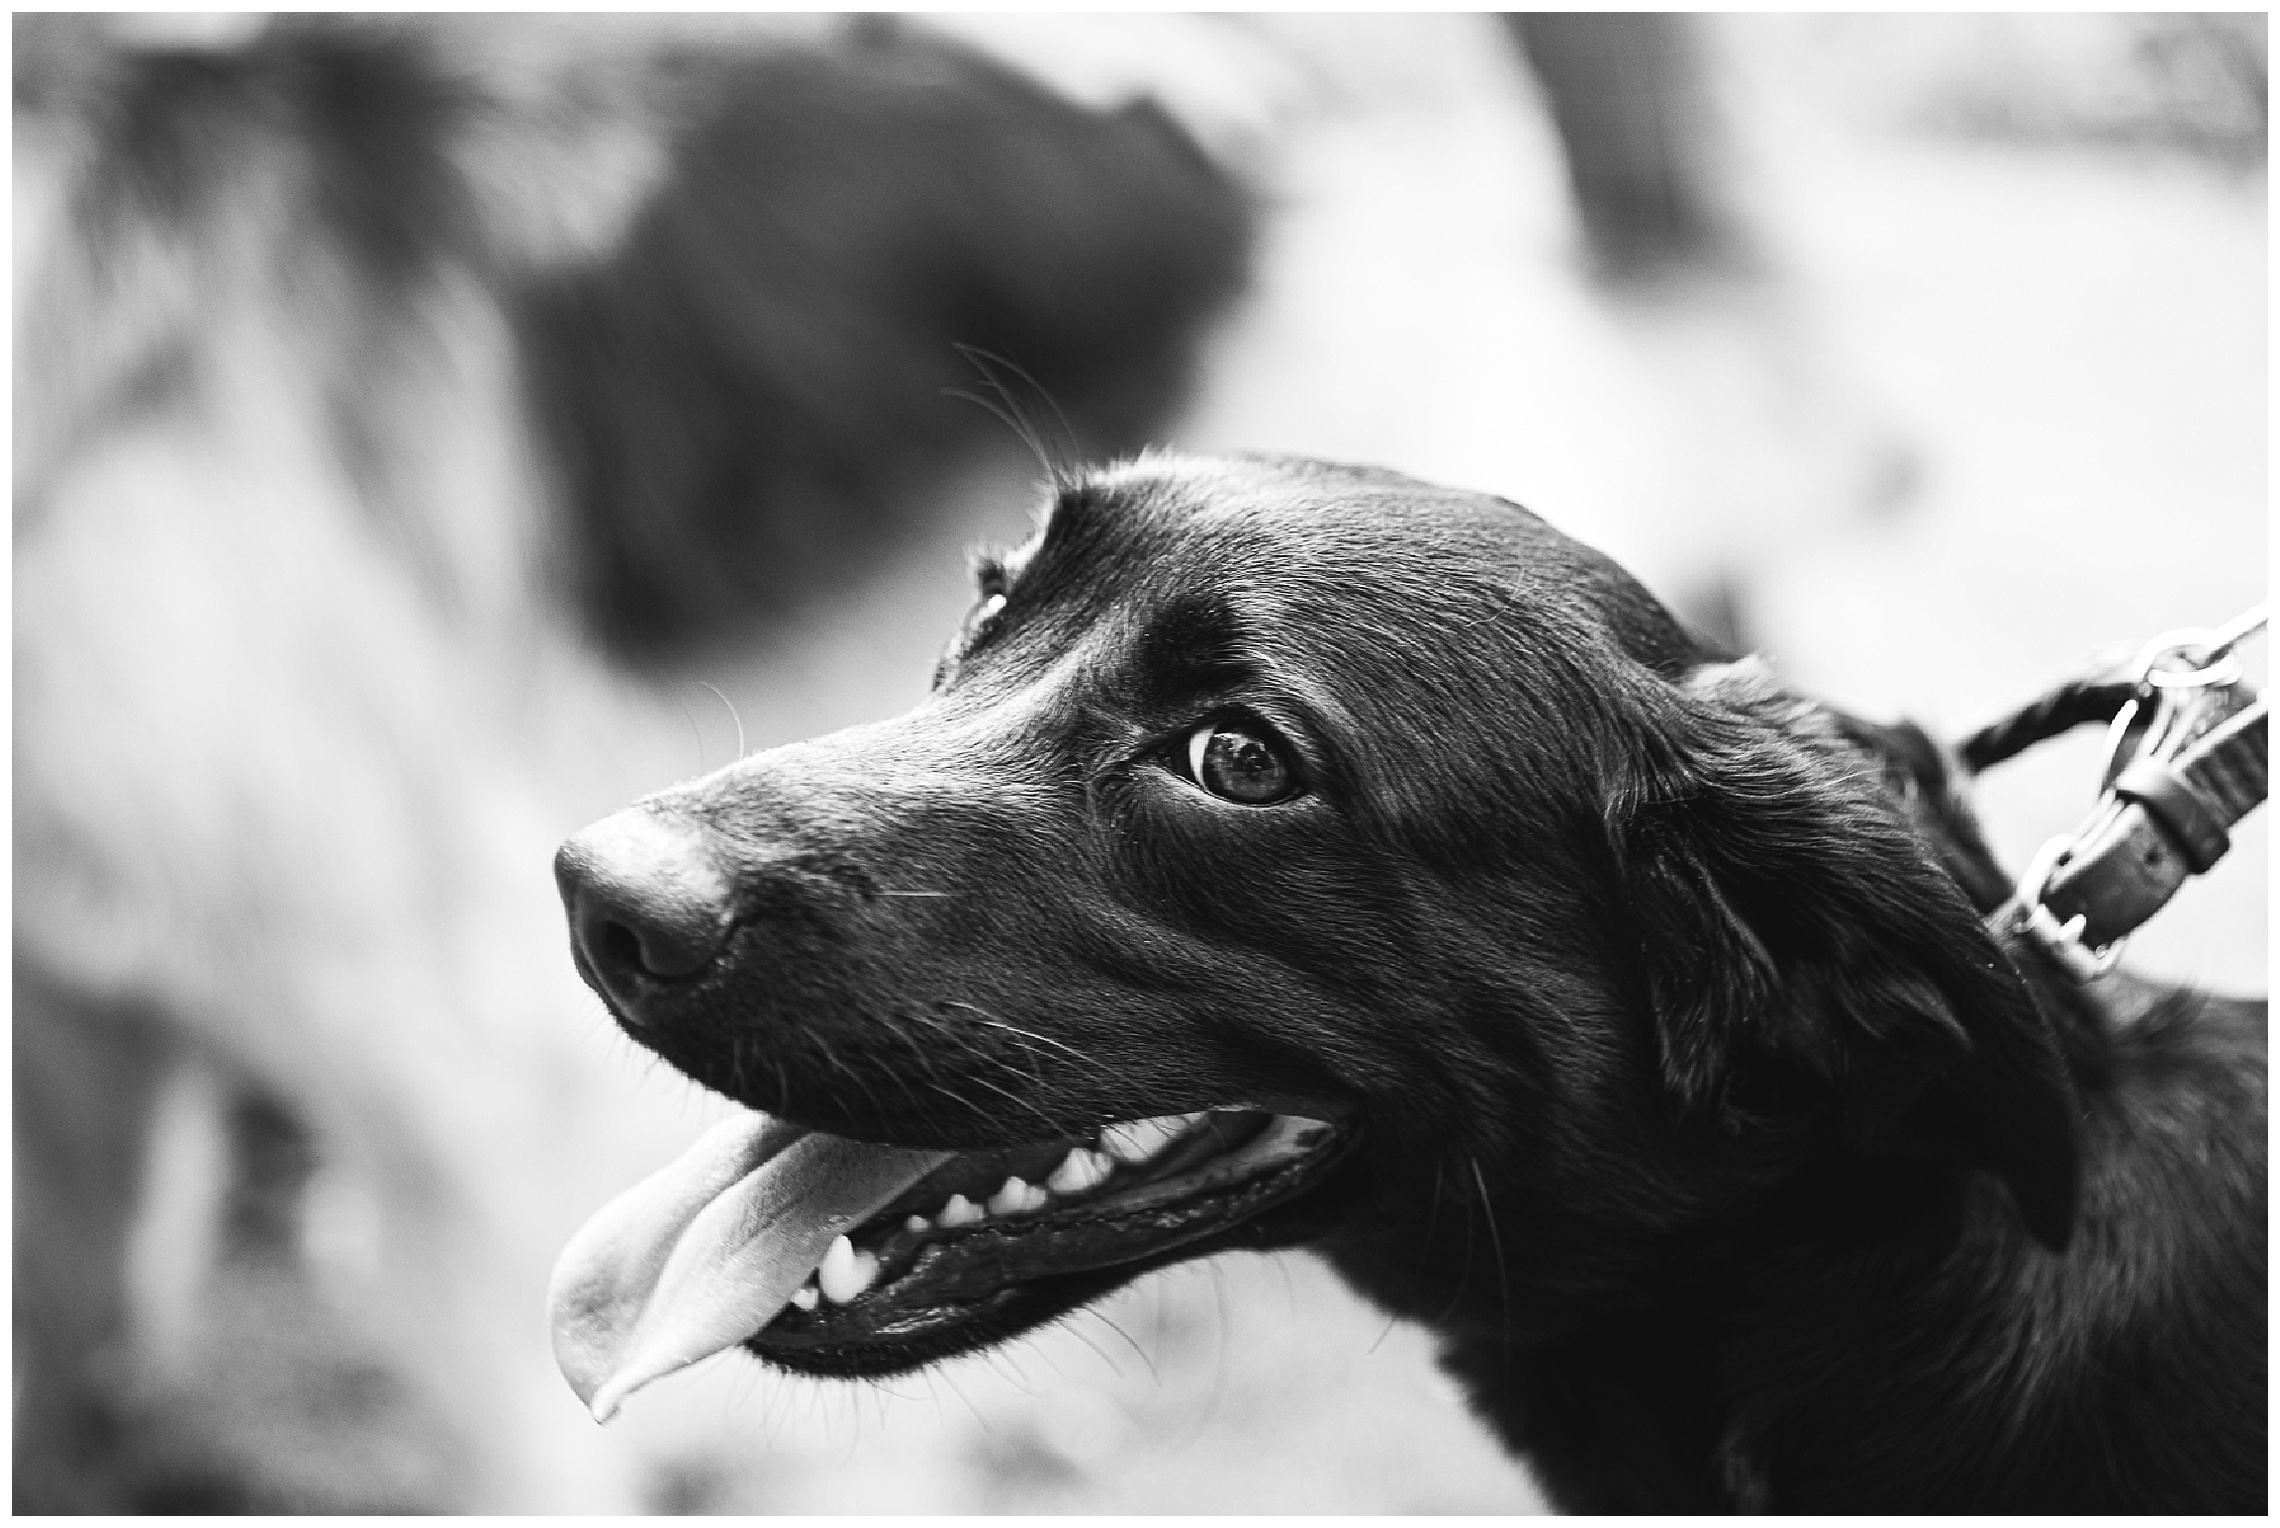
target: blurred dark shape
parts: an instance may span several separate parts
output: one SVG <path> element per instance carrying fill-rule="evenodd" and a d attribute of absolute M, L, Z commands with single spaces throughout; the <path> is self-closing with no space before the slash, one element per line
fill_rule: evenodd
<path fill-rule="evenodd" d="M 17 577 L 37 564 L 56 598 L 17 610 L 14 1054 L 15 1508 L 20 1511 L 429 1511 L 492 1505 L 529 1476 L 528 1439 L 465 1425 L 505 1390 L 469 1357 L 486 1227 L 454 1219 L 483 1163 L 410 1090 L 419 1032 L 381 991 L 349 991 L 323 962 L 399 956 L 406 986 L 461 999 L 455 951 L 524 964 L 493 843 L 438 806 L 488 718 L 424 701 L 469 668 L 511 688 L 529 642 L 585 675 L 591 663 L 538 606 L 558 603 L 629 655 L 765 627 L 855 579 L 977 450 L 1018 451 L 1007 426 L 942 389 L 976 381 L 961 344 L 1011 360 L 1068 410 L 1075 454 L 1132 447 L 1180 400 L 1193 343 L 1242 282 L 1254 218 L 1245 196 L 1154 107 L 1090 112 L 946 42 L 877 22 L 799 41 L 757 30 L 665 45 L 633 20 L 604 35 L 536 18 L 279 19 L 215 38 L 122 45 L 117 24 L 81 15 L 14 22 L 17 152 L 37 144 L 57 186 L 18 308 Z M 109 679 L 195 689 L 213 776 L 183 775 L 168 749 L 117 749 L 69 703 Z M 346 1157 L 387 1238 L 367 1306 L 332 1298 L 309 1225 L 312 1184 Z M 340 561 L 282 570 L 241 553 L 232 492 L 358 523 L 309 538 Z M 202 546 L 187 614 L 114 608 L 111 573 Z M 461 482 L 434 420 L 501 418 L 490 367 L 520 386 L 492 448 L 514 482 Z M 306 642 L 337 665 L 338 696 L 259 688 L 240 658 Z M 276 799 L 276 754 L 335 762 L 375 737 L 386 755 L 349 786 L 311 781 L 312 802 Z M 147 497 L 164 502 L 173 552 L 63 531 L 134 523 Z M 513 777 L 484 801 L 542 819 L 558 781 Z M 244 607 L 246 619 L 176 671 L 163 644 Z M 102 885 L 125 955 L 73 915 L 82 882 Z M 165 707 L 139 691 L 99 701 L 131 730 Z M 267 598 L 281 580 L 322 580 L 337 608 Z M 400 862 L 362 863 L 355 846 L 401 821 Z M 226 817 L 229 865 L 183 849 Z M 118 634 L 105 671 L 72 644 L 82 631 Z M 219 1008 L 183 971 L 241 977 Z M 106 790 L 149 805 L 143 820 L 111 822 Z M 318 403 L 314 440 L 272 394 Z M 486 591 L 502 621 L 483 627 L 459 607 Z M 137 1239 L 157 1219 L 155 1269 L 137 1273 Z M 251 418 L 278 465 L 227 432 Z M 525 582 L 524 536 L 554 564 Z M 1053 415 L 1005 370 L 1024 414 Z M 169 1188 L 170 1158 L 210 1157 Z M 522 1055 L 469 1041 L 483 1066 Z M 250 709 L 265 735 L 229 742 Z"/>
<path fill-rule="evenodd" d="M 458 166 L 459 138 L 505 106 L 421 31 L 280 22 L 248 48 L 95 59 L 77 32 L 43 29 L 44 76 L 19 85 L 19 101 L 101 90 L 93 222 L 150 215 L 175 224 L 199 223 L 282 140 L 302 159 L 308 227 L 288 229 L 354 261 L 373 306 L 357 326 L 366 345 L 385 347 L 400 303 L 450 266 L 479 274 L 514 320 L 533 416 L 551 446 L 570 536 L 563 557 L 570 594 L 600 635 L 642 655 L 711 636 L 816 590 L 912 511 L 949 460 L 1005 428 L 944 390 L 985 384 L 960 347 L 998 358 L 1029 413 L 1070 457 L 1108 455 L 1141 445 L 1181 395 L 1201 328 L 1236 296 L 1244 278 L 1254 217 L 1242 191 L 1153 103 L 1090 112 L 951 42 L 875 19 L 828 46 L 782 44 L 736 57 L 681 48 L 642 62 L 633 90 L 642 128 L 671 140 L 661 184 L 639 190 L 639 218 L 616 247 L 564 260 L 519 259 Z M 346 457 L 368 473 L 389 448 L 366 417 L 370 356 L 344 365 L 337 415 Z"/>
<path fill-rule="evenodd" d="M 140 1143 L 161 1075 L 164 1031 L 146 1014 L 76 1003 L 17 959 L 12 987 L 11 1054 L 15 1422 L 14 1510 L 87 1512 L 124 1509 L 133 1498 L 105 1490 L 118 1471 L 127 1400 L 118 1346 L 126 1340 L 127 1300 L 123 1252 L 140 1183 Z"/>
<path fill-rule="evenodd" d="M 297 1269 L 300 1200 L 317 1159 L 305 1126 L 254 1080 L 218 1073 L 228 1186 L 210 1232 L 216 1243 L 202 1298 L 218 1327 L 198 1405 L 185 1407 L 149 1380 L 124 1251 L 140 1203 L 153 1115 L 168 1080 L 211 1063 L 189 1052 L 198 1043 L 148 1008 L 91 1006 L 19 960 L 14 973 L 12 1031 L 15 1407 L 13 1508 L 20 1512 L 398 1512 L 448 1509 L 462 1444 L 437 1432 L 380 1354 L 343 1338 Z M 189 1262 L 204 1250 L 180 1245 L 164 1250 Z"/>
<path fill-rule="evenodd" d="M 1197 332 L 1243 282 L 1249 225 L 1243 197 L 1152 104 L 1105 115 L 1072 107 L 998 66 L 901 26 L 868 25 L 840 52 L 779 52 L 689 74 L 695 108 L 672 172 L 629 238 L 606 262 L 534 282 L 514 298 L 532 395 L 558 458 L 582 540 L 576 591 L 606 634 L 638 651 L 708 633 L 753 604 L 792 599 L 907 510 L 918 480 L 980 433 L 1004 433 L 977 407 L 944 408 L 944 389 L 979 384 L 958 343 L 1010 360 L 1036 380 L 1023 408 L 1053 427 L 1055 403 L 1075 431 L 1061 452 L 1092 457 L 1138 447 L 1183 379 Z"/>
<path fill-rule="evenodd" d="M 1533 12 L 1506 14 L 1502 21 L 1532 66 L 1561 139 L 1576 203 L 1590 246 L 1605 275 L 1618 280 L 1652 277 L 1682 266 L 1714 266 L 1737 262 L 1746 248 L 1721 190 L 1717 124 L 1704 78 L 1697 18 L 1680 14 L 1636 12 Z"/>
<path fill-rule="evenodd" d="M 574 575 L 579 600 L 611 639 L 639 651 L 713 633 L 753 607 L 792 601 L 913 507 L 914 490 L 951 455 L 1004 428 L 972 405 L 943 406 L 946 388 L 986 388 L 956 346 L 1008 359 L 1036 383 L 1008 380 L 1049 435 L 1064 412 L 1075 438 L 1049 443 L 1077 458 L 1137 447 L 1179 391 L 1201 324 L 1234 297 L 1246 266 L 1250 214 L 1237 190 L 1153 104 L 1108 114 L 1082 110 L 990 62 L 896 24 L 875 23 L 836 52 L 774 52 L 711 69 L 691 59 L 685 88 L 696 103 L 672 169 L 630 236 L 606 262 L 533 281 L 514 298 L 530 391 L 555 452 L 583 547 Z"/>

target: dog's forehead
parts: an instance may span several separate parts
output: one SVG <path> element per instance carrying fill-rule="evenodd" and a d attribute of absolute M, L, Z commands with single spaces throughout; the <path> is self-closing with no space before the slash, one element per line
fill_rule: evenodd
<path fill-rule="evenodd" d="M 1693 648 L 1654 599 L 1615 564 L 1515 504 L 1489 495 L 1433 485 L 1386 469 L 1264 454 L 1205 456 L 1158 450 L 1086 473 L 1060 487 L 1038 532 L 1007 564 L 1033 605 L 1052 605 L 1134 630 L 1171 606 L 1187 617 L 1199 601 L 1226 613 L 1235 625 L 1269 627 L 1287 639 L 1369 626 L 1392 635 L 1494 625 L 1543 638 L 1608 641 L 1654 667 L 1683 663 Z"/>
<path fill-rule="evenodd" d="M 1261 556 L 1284 568 L 1364 565 L 1412 553 L 1500 562 L 1524 553 L 1527 542 L 1563 543 L 1565 539 L 1520 508 L 1487 497 L 1441 488 L 1387 470 L 1263 454 L 1205 456 L 1157 450 L 1085 473 L 1062 486 L 1048 505 L 1039 531 L 1014 557 L 1016 569 L 1038 561 L 1203 564 L 1230 573 Z"/>
<path fill-rule="evenodd" d="M 1210 456 L 1155 450 L 1084 474 L 1065 497 L 1074 508 L 1093 507 L 1161 524 L 1179 522 L 1216 526 L 1250 526 L 1264 534 L 1378 518 L 1407 504 L 1445 503 L 1478 497 L 1432 485 L 1386 469 L 1261 453 Z"/>
<path fill-rule="evenodd" d="M 1374 559 L 1368 543 L 1387 537 L 1334 486 L 1272 458 L 1206 457 L 1156 451 L 1063 481 L 1048 504 L 1037 532 L 1004 561 L 1013 603 L 1032 619 L 1047 615 L 1110 640 L 1137 637 L 1163 614 L 1208 608 L 1221 620 L 1248 606 L 1264 612 L 1299 597 L 1310 583 L 1366 595 L 1356 575 Z"/>

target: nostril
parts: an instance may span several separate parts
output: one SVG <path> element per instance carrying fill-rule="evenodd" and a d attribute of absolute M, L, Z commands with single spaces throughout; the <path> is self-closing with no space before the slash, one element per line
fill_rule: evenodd
<path fill-rule="evenodd" d="M 670 980 L 694 975 L 711 962 L 720 941 L 708 931 L 683 930 L 626 916 L 623 910 L 611 909 L 590 921 L 587 939 L 588 960 L 600 968 L 632 972 L 649 978 Z"/>
<path fill-rule="evenodd" d="M 596 928 L 589 942 L 589 960 L 599 968 L 632 968 L 642 970 L 651 970 L 642 952 L 638 936 L 624 924 L 604 919 Z"/>
<path fill-rule="evenodd" d="M 654 1022 L 654 1006 L 666 998 L 656 985 L 692 977 L 709 967 L 728 941 L 732 887 L 712 861 L 701 833 L 639 811 L 628 811 L 594 826 L 562 847 L 554 866 L 576 945 L 588 977 L 629 1024 Z"/>

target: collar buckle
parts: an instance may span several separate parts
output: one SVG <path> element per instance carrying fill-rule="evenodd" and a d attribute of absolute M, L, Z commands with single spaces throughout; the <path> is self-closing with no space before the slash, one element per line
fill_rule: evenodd
<path fill-rule="evenodd" d="M 2044 842 L 2015 888 L 2008 909 L 2007 925 L 2026 935 L 2069 976 L 2084 985 L 2108 974 L 2117 964 L 2127 942 L 2126 934 L 2095 950 L 2082 942 L 2088 916 L 2078 912 L 2062 923 L 2042 899 L 2052 875 L 2074 855 L 2078 835 L 2063 833 Z"/>

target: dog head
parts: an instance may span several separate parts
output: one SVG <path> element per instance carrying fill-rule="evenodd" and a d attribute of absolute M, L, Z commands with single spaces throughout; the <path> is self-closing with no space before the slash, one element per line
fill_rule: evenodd
<path fill-rule="evenodd" d="M 1503 1323 L 1543 1318 L 1706 1221 L 1818 1164 L 1886 1159 L 1992 1171 L 2045 1241 L 2063 1240 L 2074 1193 L 2068 1086 L 2048 1029 L 2022 983 L 1855 748 L 1751 665 L 1710 665 L 1661 608 L 1617 567 L 1510 504 L 1373 471 L 1283 459 L 1151 457 L 1062 486 L 1035 538 L 980 572 L 980 600 L 940 665 L 932 698 L 906 716 L 759 755 L 644 801 L 571 841 L 557 861 L 581 969 L 630 1034 L 700 1082 L 791 1124 L 729 1128 L 594 1223 L 557 1272 L 558 1349 L 591 1399 L 736 1341 L 792 1368 L 887 1373 L 1004 1339 L 1162 1263 L 1230 1246 L 1319 1245 L 1393 1307 L 1458 1322 L 1486 1296 Z M 1469 1306 L 1446 1286 L 1495 1249 Z"/>

